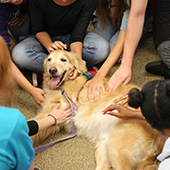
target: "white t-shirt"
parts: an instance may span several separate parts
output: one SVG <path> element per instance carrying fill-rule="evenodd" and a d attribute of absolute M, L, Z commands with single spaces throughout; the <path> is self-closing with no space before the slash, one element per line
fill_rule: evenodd
<path fill-rule="evenodd" d="M 162 162 L 160 164 L 158 170 L 170 170 L 170 136 L 166 141 L 163 148 L 162 153 L 159 155 L 158 155 L 157 159 Z"/>

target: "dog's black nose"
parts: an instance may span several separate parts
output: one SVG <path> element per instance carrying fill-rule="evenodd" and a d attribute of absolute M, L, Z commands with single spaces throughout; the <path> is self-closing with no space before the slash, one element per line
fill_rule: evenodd
<path fill-rule="evenodd" d="M 49 71 L 52 75 L 56 73 L 57 72 L 57 68 L 55 67 L 51 67 L 49 70 Z"/>

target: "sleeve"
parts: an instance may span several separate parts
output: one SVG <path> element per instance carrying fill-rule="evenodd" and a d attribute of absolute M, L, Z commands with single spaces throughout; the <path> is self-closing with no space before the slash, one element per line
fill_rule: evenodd
<path fill-rule="evenodd" d="M 126 31 L 127 25 L 129 14 L 129 10 L 126 10 L 123 15 L 122 21 L 121 24 L 120 30 L 125 31 Z"/>
<path fill-rule="evenodd" d="M 43 3 L 41 1 L 37 0 L 29 0 L 28 3 L 28 8 L 30 19 L 30 23 L 31 33 L 34 35 L 38 33 L 39 32 L 45 31 L 46 30 L 45 28 L 44 17 L 42 7 L 43 9 Z"/>
<path fill-rule="evenodd" d="M 0 4 L 0 34 L 4 39 L 5 40 L 9 50 L 10 46 L 10 41 L 8 33 L 8 27 L 7 29 L 8 23 L 7 22 L 9 18 L 9 16 L 8 12 L 3 5 L 4 4 Z"/>
<path fill-rule="evenodd" d="M 8 163 L 10 167 L 17 167 L 14 169 L 18 170 L 25 169 L 29 169 L 32 163 L 34 158 L 34 154 L 33 143 L 31 139 L 28 135 L 29 130 L 27 124 L 25 117 L 20 113 L 17 120 L 16 125 L 13 131 L 9 143 L 8 141 L 6 157 L 8 158 L 7 165 Z"/>
<path fill-rule="evenodd" d="M 83 42 L 84 37 L 86 33 L 87 28 L 91 19 L 92 19 L 92 17 L 94 10 L 94 5 L 92 0 L 88 0 L 84 1 L 84 0 L 82 1 L 83 5 L 82 3 L 82 8 L 81 13 L 73 30 L 71 34 L 70 40 L 70 44 L 74 42 L 81 41 L 79 42 Z"/>
<path fill-rule="evenodd" d="M 161 162 L 158 168 L 158 170 L 169 170 L 170 166 L 170 157 Z"/>
<path fill-rule="evenodd" d="M 29 120 L 31 121 L 27 121 L 27 122 L 29 129 L 29 136 L 35 135 L 38 131 L 39 129 L 38 123 L 34 120 Z"/>

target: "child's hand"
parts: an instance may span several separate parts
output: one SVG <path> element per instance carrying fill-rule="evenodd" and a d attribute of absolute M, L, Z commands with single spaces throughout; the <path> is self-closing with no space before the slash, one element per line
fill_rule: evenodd
<path fill-rule="evenodd" d="M 54 41 L 51 45 L 48 50 L 49 53 L 53 51 L 58 49 L 62 50 L 67 49 L 67 45 L 63 43 L 60 41 Z"/>
<path fill-rule="evenodd" d="M 59 108 L 60 104 L 61 103 L 57 103 L 52 110 L 51 109 L 50 115 L 52 115 L 56 118 L 57 122 L 57 124 L 60 124 L 65 122 L 70 119 L 71 119 L 72 115 L 72 111 L 69 104 L 68 104 L 65 106 L 61 108 Z"/>

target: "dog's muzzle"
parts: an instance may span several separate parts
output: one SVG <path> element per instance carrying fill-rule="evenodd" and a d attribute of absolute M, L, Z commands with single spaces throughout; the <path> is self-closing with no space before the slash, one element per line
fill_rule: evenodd
<path fill-rule="evenodd" d="M 49 83 L 51 87 L 56 87 L 61 85 L 65 75 L 66 71 L 60 76 L 56 76 L 52 75 L 50 78 L 50 79 Z"/>

